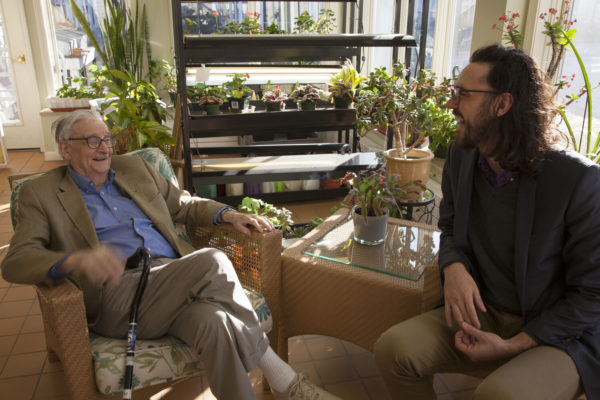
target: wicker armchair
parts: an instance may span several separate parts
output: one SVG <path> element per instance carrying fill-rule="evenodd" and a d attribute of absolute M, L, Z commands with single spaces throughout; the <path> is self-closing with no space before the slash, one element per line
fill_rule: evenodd
<path fill-rule="evenodd" d="M 87 326 L 83 294 L 69 279 L 52 288 L 43 285 L 35 285 L 42 314 L 49 362 L 61 361 L 70 398 L 76 400 L 119 398 L 122 385 L 118 380 L 123 374 L 126 340 L 104 338 L 90 333 Z M 177 226 L 178 232 L 197 248 L 211 247 L 222 250 L 232 262 L 261 323 L 274 349 L 280 349 L 278 324 L 281 316 L 280 300 L 281 230 L 264 233 L 253 232 L 249 237 L 227 225 L 209 227 L 193 226 Z M 134 379 L 134 389 L 144 389 L 151 386 L 159 390 L 172 384 L 175 380 L 201 372 L 201 364 L 192 350 L 176 338 L 167 336 L 154 340 L 137 340 L 135 365 L 136 370 L 145 368 L 147 379 L 143 381 Z M 168 160 L 159 149 L 144 149 L 129 154 L 142 157 L 152 164 L 168 179 L 177 185 L 177 180 Z M 17 205 L 20 185 L 26 180 L 34 178 L 34 174 L 8 176 L 11 189 L 11 216 L 14 227 L 14 212 Z M 156 364 L 149 365 L 149 359 L 156 361 L 162 357 L 163 370 Z"/>
<path fill-rule="evenodd" d="M 39 285 L 36 286 L 44 323 L 48 358 L 51 362 L 61 360 L 70 398 L 83 400 L 96 399 L 119 398 L 119 396 L 108 396 L 100 394 L 97 389 L 82 292 L 67 279 L 64 284 L 51 288 Z M 278 331 L 277 326 L 280 316 L 279 299 L 281 230 L 267 233 L 254 233 L 250 236 L 246 236 L 226 227 L 212 228 L 188 227 L 188 232 L 195 246 L 200 247 L 210 246 L 224 251 L 233 263 L 244 286 L 259 291 L 265 296 L 273 317 L 273 328 L 268 336 L 274 349 L 278 347 Z M 156 386 L 158 391 L 162 386 Z M 166 387 L 170 384 L 161 384 Z"/>

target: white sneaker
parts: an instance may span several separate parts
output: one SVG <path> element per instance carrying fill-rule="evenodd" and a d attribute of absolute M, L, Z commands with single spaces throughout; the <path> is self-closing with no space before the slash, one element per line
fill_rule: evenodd
<path fill-rule="evenodd" d="M 275 399 L 278 400 L 341 400 L 340 398 L 327 392 L 313 383 L 303 374 L 298 373 L 285 392 L 281 393 L 271 389 Z"/>

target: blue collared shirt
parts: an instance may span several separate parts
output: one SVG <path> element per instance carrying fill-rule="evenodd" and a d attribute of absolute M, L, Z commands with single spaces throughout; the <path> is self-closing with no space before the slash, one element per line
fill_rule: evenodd
<path fill-rule="evenodd" d="M 169 258 L 177 258 L 178 254 L 135 202 L 120 189 L 114 182 L 115 172 L 110 168 L 107 181 L 98 192 L 93 181 L 79 174 L 69 167 L 69 174 L 80 190 L 95 228 L 99 242 L 111 245 L 120 250 L 125 257 L 130 257 L 140 245 L 146 247 L 152 255 L 159 255 Z"/>

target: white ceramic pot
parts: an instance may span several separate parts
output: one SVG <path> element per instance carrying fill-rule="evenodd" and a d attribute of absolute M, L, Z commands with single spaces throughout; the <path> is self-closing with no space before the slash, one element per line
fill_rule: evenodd
<path fill-rule="evenodd" d="M 352 212 L 354 226 L 353 235 L 353 239 L 357 242 L 364 245 L 377 245 L 383 243 L 386 237 L 388 221 L 388 211 L 385 215 L 379 216 L 367 216 L 365 217 L 359 213 L 360 209 L 355 207 Z"/>

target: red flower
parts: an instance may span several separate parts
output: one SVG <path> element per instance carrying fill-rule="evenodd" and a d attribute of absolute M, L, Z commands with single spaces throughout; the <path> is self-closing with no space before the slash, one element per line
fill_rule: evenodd
<path fill-rule="evenodd" d="M 247 12 L 246 14 L 249 16 L 253 16 L 255 14 L 252 12 Z"/>
<path fill-rule="evenodd" d="M 514 24 L 511 24 L 507 26 L 507 30 L 509 30 L 509 31 L 513 30 L 515 26 Z"/>
<path fill-rule="evenodd" d="M 554 15 L 557 14 L 558 10 L 557 12 L 557 9 L 553 8 L 550 8 L 549 11 L 549 13 Z"/>
<path fill-rule="evenodd" d="M 492 28 L 493 30 L 497 28 L 497 24 L 493 24 Z"/>
<path fill-rule="evenodd" d="M 520 14 L 518 13 L 513 13 L 511 17 L 512 19 L 520 17 Z"/>
<path fill-rule="evenodd" d="M 249 73 L 246 73 L 247 78 L 251 78 L 250 77 Z"/>
<path fill-rule="evenodd" d="M 498 21 L 507 21 L 507 17 L 508 16 L 504 15 L 498 19 L 500 20 Z"/>

